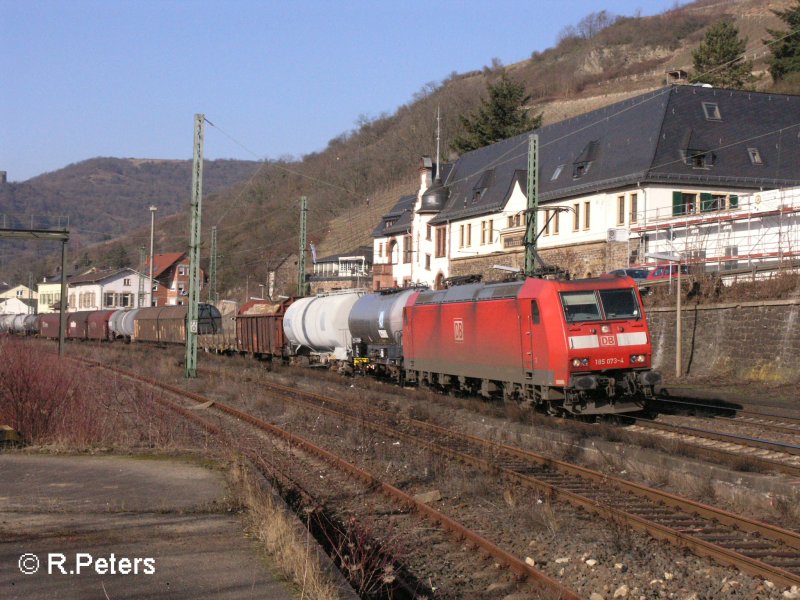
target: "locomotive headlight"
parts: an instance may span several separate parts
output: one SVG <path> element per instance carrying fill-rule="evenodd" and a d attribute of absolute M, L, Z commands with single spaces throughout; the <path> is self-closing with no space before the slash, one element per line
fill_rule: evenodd
<path fill-rule="evenodd" d="M 604 333 L 610 333 L 611 329 L 609 325 L 602 325 L 601 328 L 601 332 Z"/>
<path fill-rule="evenodd" d="M 633 363 L 644 363 L 646 359 L 646 356 L 642 354 L 638 354 L 640 355 L 631 355 L 630 359 L 632 364 Z"/>
<path fill-rule="evenodd" d="M 572 366 L 575 367 L 588 366 L 589 362 L 589 358 L 574 358 L 572 361 Z"/>

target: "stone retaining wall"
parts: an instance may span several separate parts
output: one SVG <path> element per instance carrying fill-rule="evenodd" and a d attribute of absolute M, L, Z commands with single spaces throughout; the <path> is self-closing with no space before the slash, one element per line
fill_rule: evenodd
<path fill-rule="evenodd" d="M 709 305 L 684 305 L 681 312 L 682 344 L 682 368 L 685 375 L 713 376 L 718 375 L 740 381 L 759 381 L 775 383 L 791 383 L 800 382 L 798 359 L 800 355 L 800 303 L 800 299 Z M 648 321 L 653 339 L 653 365 L 668 377 L 675 375 L 676 321 L 675 308 L 647 308 Z"/>
<path fill-rule="evenodd" d="M 543 261 L 569 271 L 574 278 L 597 276 L 609 271 L 626 266 L 630 249 L 626 242 L 595 242 L 583 244 L 543 249 L 538 251 Z M 524 268 L 524 251 L 520 250 L 508 252 L 498 252 L 494 254 L 451 259 L 450 268 L 450 276 L 481 274 L 486 282 L 502 278 L 503 273 L 492 267 L 498 265 L 520 269 Z"/>

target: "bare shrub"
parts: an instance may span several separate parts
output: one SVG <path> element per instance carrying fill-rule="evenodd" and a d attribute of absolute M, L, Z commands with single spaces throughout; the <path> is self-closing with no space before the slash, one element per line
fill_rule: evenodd
<path fill-rule="evenodd" d="M 100 446 L 129 448 L 172 448 L 189 442 L 193 431 L 190 425 L 160 403 L 156 392 L 127 382 L 122 383 L 106 372 L 84 368 L 68 362 L 32 343 L 15 339 L 0 341 L 0 421 L 7 422 L 21 433 L 27 443 L 46 444 L 77 450 Z"/>
<path fill-rule="evenodd" d="M 31 344 L 15 338 L 7 338 L 0 341 L 0 421 L 6 422 L 21 433 L 26 442 L 36 442 L 51 433 L 53 426 L 74 403 L 79 393 L 74 369 L 71 369 L 55 355 L 40 352 Z"/>
<path fill-rule="evenodd" d="M 513 518 L 515 526 L 521 531 L 545 532 L 552 536 L 557 534 L 561 526 L 552 505 L 548 499 L 542 497 L 537 493 L 531 496 L 530 492 L 516 493 L 507 489 L 503 496 L 513 511 Z"/>
<path fill-rule="evenodd" d="M 793 497 L 782 495 L 774 495 L 770 497 L 773 512 L 776 516 L 776 521 L 780 523 L 784 528 L 795 529 L 800 528 L 800 506 L 797 504 L 799 499 L 797 495 Z"/>
<path fill-rule="evenodd" d="M 392 535 L 384 536 L 380 541 L 374 527 L 368 523 L 362 524 L 353 517 L 343 524 L 338 526 L 328 521 L 319 526 L 330 535 L 329 541 L 333 550 L 333 557 L 360 598 L 392 597 L 391 592 L 397 578 L 397 558 L 400 553 L 398 540 Z M 317 518 L 323 517 L 320 513 L 314 513 Z"/>

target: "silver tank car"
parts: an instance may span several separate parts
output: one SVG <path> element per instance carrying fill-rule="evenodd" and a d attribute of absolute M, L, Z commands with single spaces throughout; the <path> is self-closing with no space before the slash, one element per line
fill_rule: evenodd
<path fill-rule="evenodd" d="M 118 311 L 112 315 L 113 322 L 111 319 L 109 325 L 115 336 L 128 339 L 132 339 L 135 329 L 134 325 L 136 317 L 141 309 L 131 309 L 133 310 Z"/>
<path fill-rule="evenodd" d="M 9 332 L 13 330 L 14 319 L 16 315 L 12 314 L 2 314 L 0 317 L 0 332 Z"/>
<path fill-rule="evenodd" d="M 113 338 L 118 338 L 125 337 L 122 328 L 122 324 L 125 314 L 130 311 L 127 309 L 118 309 L 109 317 L 109 329 L 110 333 Z"/>
<path fill-rule="evenodd" d="M 36 331 L 38 318 L 36 314 L 30 314 L 25 317 L 24 324 L 24 329 L 26 334 L 34 334 Z"/>
<path fill-rule="evenodd" d="M 286 311 L 283 324 L 286 338 L 293 350 L 305 348 L 315 353 L 332 353 L 336 360 L 347 360 L 351 344 L 351 337 L 348 327 L 348 317 L 353 306 L 364 293 L 363 291 L 353 292 L 349 291 L 313 297 L 302 298 L 294 302 Z"/>
<path fill-rule="evenodd" d="M 23 334 L 26 332 L 25 327 L 25 321 L 28 316 L 27 314 L 17 314 L 14 318 L 12 327 L 12 331 L 17 334 Z"/>
<path fill-rule="evenodd" d="M 394 358 L 402 356 L 403 310 L 411 296 L 421 290 L 413 288 L 365 295 L 357 301 L 350 312 L 349 327 L 354 343 L 355 353 L 362 357 L 377 358 Z"/>

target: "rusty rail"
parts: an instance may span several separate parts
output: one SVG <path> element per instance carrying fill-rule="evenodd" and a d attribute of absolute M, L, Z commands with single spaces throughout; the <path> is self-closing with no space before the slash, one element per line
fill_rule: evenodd
<path fill-rule="evenodd" d="M 580 600 L 580 596 L 565 586 L 536 569 L 517 557 L 435 509 L 415 499 L 401 490 L 377 478 L 367 471 L 322 448 L 303 438 L 224 403 L 213 401 L 201 395 L 121 369 L 82 359 L 83 361 L 190 399 L 202 404 L 211 402 L 210 406 L 275 436 L 311 454 L 315 455 L 338 469 L 363 482 L 369 487 L 380 491 L 403 507 L 414 510 L 425 518 L 437 523 L 445 530 L 483 550 L 521 579 L 526 579 L 556 594 L 563 600 Z M 184 408 L 175 406 L 176 412 L 196 421 L 200 418 Z M 220 435 L 222 429 L 210 424 L 215 434 Z"/>
<path fill-rule="evenodd" d="M 657 504 L 673 508 L 688 516 L 695 515 L 704 519 L 760 536 L 796 550 L 800 549 L 800 534 L 638 484 L 517 448 L 408 418 L 404 422 L 431 433 L 437 442 L 421 440 L 419 436 L 402 432 L 375 422 L 366 421 L 363 414 L 348 414 L 352 409 L 347 403 L 328 396 L 298 390 L 280 384 L 262 383 L 269 387 L 291 397 L 293 401 L 313 407 L 315 410 L 357 422 L 380 432 L 439 452 L 483 470 L 501 473 L 504 477 L 512 479 L 609 519 L 625 523 L 658 539 L 663 539 L 690 550 L 696 554 L 714 559 L 723 564 L 734 566 L 752 575 L 765 577 L 774 582 L 789 585 L 800 585 L 800 573 L 792 572 L 692 535 L 693 531 L 682 531 L 630 513 L 581 494 L 570 491 L 475 456 L 460 449 L 453 449 L 440 442 L 447 439 L 475 446 L 496 456 L 504 455 L 546 467 L 602 486 L 611 487 Z M 397 416 L 371 407 L 371 413 L 391 422 Z M 331 405 L 340 406 L 340 410 L 297 399 L 297 394 Z"/>

